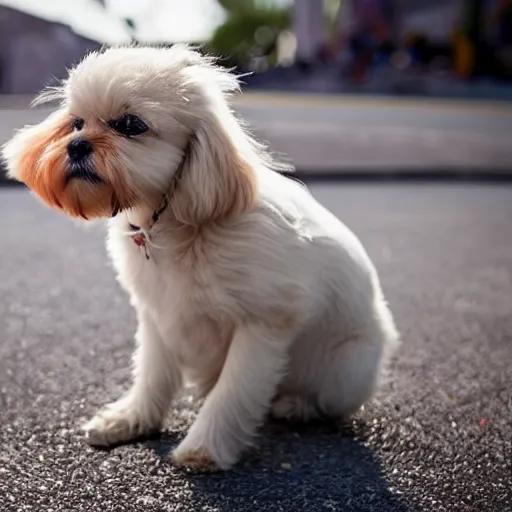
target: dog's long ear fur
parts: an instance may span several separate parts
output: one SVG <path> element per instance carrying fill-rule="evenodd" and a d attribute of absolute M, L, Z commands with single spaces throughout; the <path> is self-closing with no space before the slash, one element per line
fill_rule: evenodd
<path fill-rule="evenodd" d="M 172 204 L 175 216 L 179 221 L 189 225 L 199 225 L 205 222 L 224 219 L 249 210 L 256 200 L 256 179 L 251 160 L 244 147 L 250 141 L 242 139 L 247 137 L 225 105 L 216 105 L 216 111 L 210 110 L 200 122 L 191 139 L 181 176 Z"/>
<path fill-rule="evenodd" d="M 206 222 L 225 219 L 248 210 L 254 205 L 257 196 L 256 167 L 271 165 L 263 148 L 246 132 L 229 107 L 227 100 L 231 94 L 239 91 L 239 83 L 236 77 L 228 71 L 216 66 L 214 60 L 190 51 L 177 48 L 176 53 L 182 51 L 187 64 L 183 72 L 184 79 L 183 94 L 188 103 L 185 114 L 191 123 L 192 137 L 190 141 L 180 180 L 171 202 L 176 218 L 183 223 L 198 226 Z"/>

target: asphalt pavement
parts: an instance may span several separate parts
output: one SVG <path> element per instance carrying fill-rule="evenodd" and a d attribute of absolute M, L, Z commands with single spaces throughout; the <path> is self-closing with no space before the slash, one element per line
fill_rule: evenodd
<path fill-rule="evenodd" d="M 512 187 L 504 185 L 460 184 L 311 184 L 311 191 L 359 235 L 375 263 L 404 340 L 391 369 L 390 378 L 373 401 L 348 424 L 331 423 L 302 426 L 273 422 L 264 428 L 258 446 L 231 472 L 209 475 L 184 472 L 171 466 L 167 455 L 192 422 L 198 406 L 185 395 L 176 406 L 174 420 L 160 437 L 108 450 L 95 450 L 84 443 L 78 427 L 103 404 L 118 397 L 129 385 L 135 318 L 126 296 L 120 289 L 105 254 L 103 225 L 83 226 L 45 208 L 23 188 L 0 188 L 0 511 L 94 511 L 266 512 L 389 511 L 512 511 Z"/>

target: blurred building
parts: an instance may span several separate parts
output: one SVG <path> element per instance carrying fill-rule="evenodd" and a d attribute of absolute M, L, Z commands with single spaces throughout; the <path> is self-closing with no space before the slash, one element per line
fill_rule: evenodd
<path fill-rule="evenodd" d="M 296 39 L 296 60 L 303 63 L 310 63 L 316 60 L 319 51 L 325 40 L 324 0 L 295 0 L 294 8 L 293 25 L 294 32 Z"/>
<path fill-rule="evenodd" d="M 322 44 L 325 39 L 325 13 L 327 6 L 334 3 L 338 3 L 338 19 L 340 29 L 347 33 L 372 24 L 377 20 L 386 26 L 389 31 L 389 36 L 398 42 L 404 39 L 409 32 L 421 33 L 432 39 L 446 41 L 451 38 L 454 26 L 460 19 L 467 0 L 332 0 L 294 0 L 294 29 L 298 42 L 298 52 L 306 57 L 310 55 L 316 47 Z M 501 0 L 486 0 L 487 5 Z"/>
<path fill-rule="evenodd" d="M 344 52 L 353 56 L 357 75 L 364 76 L 369 68 L 386 60 L 397 50 L 408 52 L 409 57 L 402 62 L 411 62 L 414 68 L 427 72 L 430 68 L 438 70 L 441 62 L 444 69 L 464 77 L 476 74 L 499 77 L 512 76 L 512 0 L 294 0 L 294 31 L 297 41 L 297 60 L 312 63 L 326 56 Z M 332 21 L 327 20 L 333 5 L 337 5 L 336 38 L 332 38 Z"/>
<path fill-rule="evenodd" d="M 104 7 L 101 1 L 93 0 L 0 0 L 0 94 L 32 94 L 64 75 L 67 68 L 80 60 L 87 51 L 96 49 L 105 44 L 114 44 L 130 42 L 131 37 L 123 21 L 110 14 Z"/>
<path fill-rule="evenodd" d="M 414 33 L 421 34 L 433 41 L 441 43 L 451 41 L 454 28 L 461 19 L 464 7 L 464 0 L 416 0 L 404 3 L 400 35 L 403 39 L 409 34 Z"/>

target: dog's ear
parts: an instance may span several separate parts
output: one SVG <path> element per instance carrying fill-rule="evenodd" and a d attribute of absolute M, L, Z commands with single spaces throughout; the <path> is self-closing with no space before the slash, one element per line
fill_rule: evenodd
<path fill-rule="evenodd" d="M 190 141 L 182 171 L 180 180 L 171 203 L 176 218 L 185 224 L 197 226 L 205 222 L 224 219 L 249 210 L 255 202 L 257 190 L 256 178 L 250 156 L 252 151 L 250 138 L 244 132 L 226 105 L 219 104 L 216 109 L 211 109 L 199 122 Z"/>

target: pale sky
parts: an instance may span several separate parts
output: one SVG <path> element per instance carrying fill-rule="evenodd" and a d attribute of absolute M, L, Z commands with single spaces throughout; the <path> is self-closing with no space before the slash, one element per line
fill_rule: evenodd
<path fill-rule="evenodd" d="M 153 0 L 107 0 L 106 3 L 108 7 L 124 16 L 131 16 L 136 17 L 140 14 L 147 10 L 151 3 L 153 3 Z"/>
<path fill-rule="evenodd" d="M 209 37 L 214 29 L 224 20 L 224 14 L 222 9 L 215 0 L 107 0 L 107 6 L 113 11 L 124 17 L 133 17 L 137 24 L 137 38 L 146 41 L 170 40 L 175 41 L 200 41 Z"/>
<path fill-rule="evenodd" d="M 209 38 L 214 29 L 223 22 L 225 18 L 223 10 L 216 0 L 106 0 L 107 6 L 113 11 L 123 16 L 134 18 L 138 25 L 137 38 L 146 41 L 200 41 Z M 278 4 L 289 4 L 292 0 L 261 0 Z"/>

